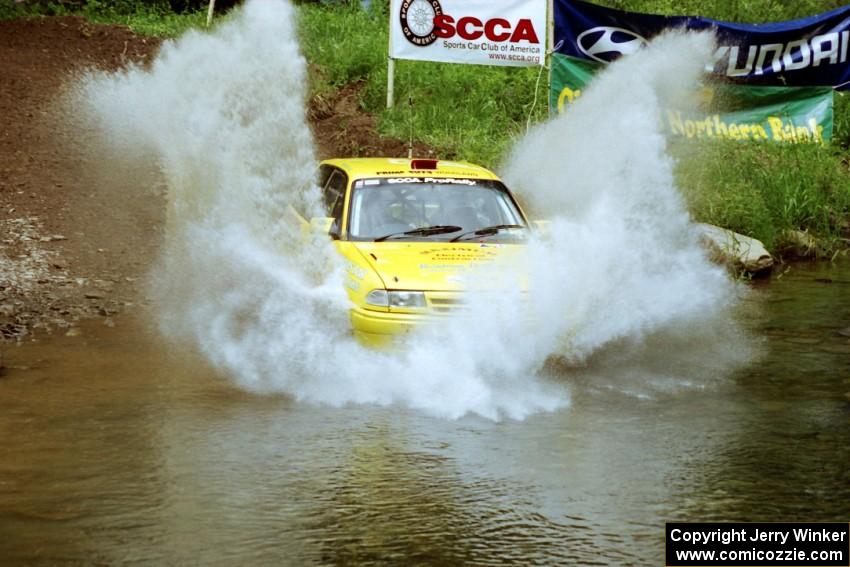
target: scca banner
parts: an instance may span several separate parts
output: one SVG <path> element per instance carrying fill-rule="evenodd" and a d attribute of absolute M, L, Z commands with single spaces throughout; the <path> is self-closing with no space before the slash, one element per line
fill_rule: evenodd
<path fill-rule="evenodd" d="M 628 12 L 606 8 L 578 0 L 554 0 L 554 44 L 559 47 L 557 53 L 570 57 L 606 63 L 624 54 L 633 53 L 653 37 L 668 29 L 715 30 L 718 46 L 714 56 L 713 71 L 734 81 L 750 84 L 784 86 L 827 86 L 839 89 L 850 89 L 850 5 L 823 14 L 793 21 L 752 25 L 723 22 L 706 18 L 686 16 L 663 16 Z"/>
<path fill-rule="evenodd" d="M 543 65 L 545 58 L 547 22 L 546 15 L 546 2 L 542 0 L 504 0 L 497 2 L 490 0 L 392 0 L 390 18 L 390 54 L 391 58 L 507 66 L 528 66 Z"/>

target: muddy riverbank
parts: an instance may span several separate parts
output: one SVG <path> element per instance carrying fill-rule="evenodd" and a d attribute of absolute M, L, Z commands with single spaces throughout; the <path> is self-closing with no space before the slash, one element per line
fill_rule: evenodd
<path fill-rule="evenodd" d="M 74 108 L 63 104 L 63 93 L 88 69 L 118 70 L 130 65 L 150 65 L 163 41 L 159 39 L 139 36 L 123 26 L 92 24 L 77 16 L 0 21 L 0 76 L 4 77 L 0 94 L 0 340 L 17 341 L 33 333 L 66 333 L 85 319 L 96 318 L 110 326 L 112 317 L 145 302 L 145 281 L 160 248 L 164 223 L 165 187 L 158 183 L 138 184 L 138 179 L 151 179 L 157 163 L 150 163 L 150 171 L 129 171 L 119 164 L 105 168 L 88 146 L 87 125 L 76 120 Z M 401 155 L 406 152 L 404 142 L 378 137 L 374 118 L 359 107 L 359 85 L 353 84 L 335 93 L 314 97 L 306 111 L 315 135 L 318 157 L 346 155 Z"/>
<path fill-rule="evenodd" d="M 77 74 L 90 67 L 114 70 L 132 62 L 142 64 L 150 60 L 160 42 L 136 36 L 125 27 L 92 25 L 79 17 L 0 21 L 0 75 L 4 77 L 0 95 L 0 247 L 0 333 L 4 339 L 18 339 L 33 331 L 66 330 L 82 319 L 95 316 L 106 319 L 138 301 L 138 283 L 149 266 L 161 226 L 161 200 L 157 197 L 138 199 L 133 210 L 115 208 L 114 200 L 104 199 L 85 172 L 85 136 L 69 131 L 58 103 L 63 87 Z"/>

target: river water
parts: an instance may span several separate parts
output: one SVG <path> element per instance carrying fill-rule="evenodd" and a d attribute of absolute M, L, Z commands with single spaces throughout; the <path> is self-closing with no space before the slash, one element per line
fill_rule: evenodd
<path fill-rule="evenodd" d="M 850 326 L 850 264 L 796 265 L 781 277 L 754 284 L 749 306 L 751 331 L 763 345 L 764 356 L 745 369 L 703 387 L 638 396 L 563 374 L 572 394 L 571 407 L 518 420 L 491 421 L 475 417 L 447 421 L 399 407 L 349 406 L 339 409 L 297 403 L 284 396 L 256 396 L 236 389 L 190 354 L 181 354 L 148 337 L 142 324 L 124 318 L 115 329 L 90 323 L 79 337 L 56 336 L 5 349 L 6 375 L 0 379 L 0 553 L 3 564 L 342 564 L 662 564 L 664 521 L 802 520 L 847 521 L 850 511 L 850 340 L 837 332 Z"/>

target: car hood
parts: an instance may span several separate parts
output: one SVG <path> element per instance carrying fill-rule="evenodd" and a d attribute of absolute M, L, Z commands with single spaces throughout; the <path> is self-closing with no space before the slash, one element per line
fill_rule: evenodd
<path fill-rule="evenodd" d="M 355 246 L 369 264 L 379 275 L 388 289 L 435 291 L 461 291 L 469 288 L 471 281 L 479 272 L 491 267 L 502 273 L 519 264 L 524 246 L 520 244 L 424 242 L 356 242 Z M 497 279 L 483 277 L 474 281 L 475 287 L 489 287 L 485 282 Z"/>

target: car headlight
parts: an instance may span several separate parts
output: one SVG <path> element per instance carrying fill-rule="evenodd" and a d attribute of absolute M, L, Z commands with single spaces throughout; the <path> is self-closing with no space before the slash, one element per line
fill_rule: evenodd
<path fill-rule="evenodd" d="M 423 292 L 419 291 L 389 291 L 389 303 L 391 307 L 413 308 L 426 306 L 425 296 Z"/>
<path fill-rule="evenodd" d="M 377 289 L 370 292 L 366 297 L 366 303 L 370 305 L 384 307 L 415 308 L 426 307 L 425 293 L 421 291 L 390 291 Z"/>
<path fill-rule="evenodd" d="M 370 305 L 385 307 L 389 307 L 388 293 L 386 290 L 380 289 L 375 289 L 370 292 L 366 297 L 366 303 Z"/>

